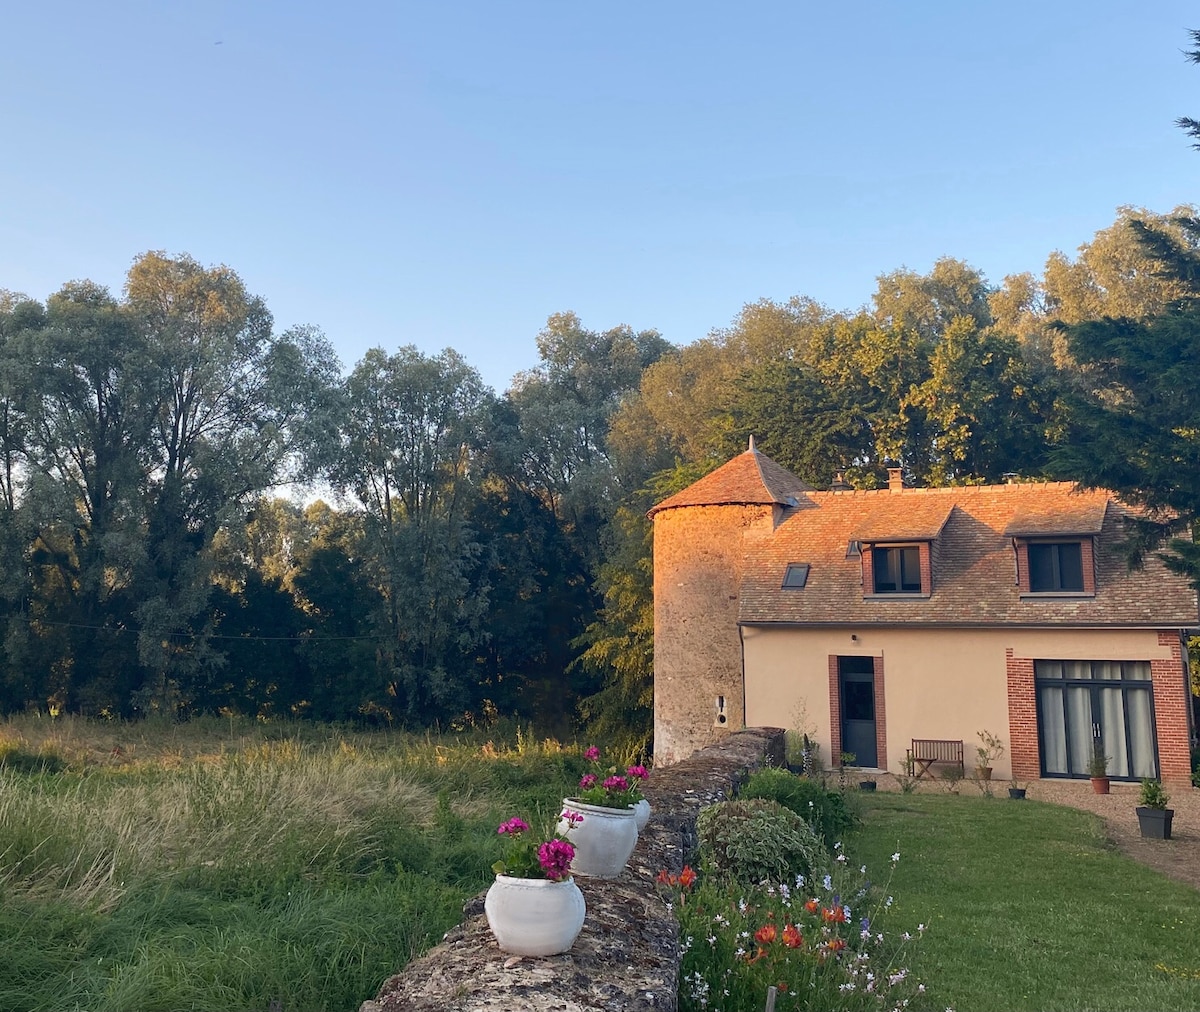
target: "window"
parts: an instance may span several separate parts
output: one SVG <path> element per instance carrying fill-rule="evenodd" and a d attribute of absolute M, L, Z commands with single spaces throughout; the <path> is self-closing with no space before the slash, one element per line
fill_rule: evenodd
<path fill-rule="evenodd" d="M 1030 592 L 1084 592 L 1084 585 L 1081 543 L 1077 541 L 1057 543 L 1030 543 L 1028 547 Z"/>
<path fill-rule="evenodd" d="M 876 594 L 900 593 L 920 593 L 922 589 L 920 567 L 920 550 L 917 546 L 903 547 L 877 547 L 872 548 L 873 587 Z"/>
<path fill-rule="evenodd" d="M 1151 665 L 1148 661 L 1035 660 L 1039 745 L 1043 776 L 1088 777 L 1090 761 L 1098 748 L 1109 760 L 1108 771 L 1113 778 L 1134 780 L 1158 776 Z"/>
<path fill-rule="evenodd" d="M 810 565 L 805 563 L 789 563 L 786 569 L 782 585 L 783 588 L 796 589 L 805 587 L 810 567 Z"/>

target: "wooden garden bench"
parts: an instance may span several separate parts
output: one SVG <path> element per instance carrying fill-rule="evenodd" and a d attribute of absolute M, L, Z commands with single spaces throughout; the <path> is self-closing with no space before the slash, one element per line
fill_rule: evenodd
<path fill-rule="evenodd" d="M 960 771 L 964 773 L 963 760 L 963 740 L 917 739 L 913 738 L 907 758 L 910 768 L 917 779 L 922 778 L 935 763 L 957 765 Z"/>

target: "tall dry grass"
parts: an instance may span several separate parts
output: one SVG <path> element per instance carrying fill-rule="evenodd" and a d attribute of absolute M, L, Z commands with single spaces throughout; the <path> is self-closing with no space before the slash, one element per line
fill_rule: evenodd
<path fill-rule="evenodd" d="M 88 1009 L 265 1008 L 275 998 L 289 1011 L 354 1008 L 394 972 L 458 920 L 464 898 L 485 887 L 498 854 L 495 826 L 510 815 L 550 815 L 583 770 L 579 750 L 533 736 L 441 738 L 313 725 L 260 725 L 250 721 L 211 719 L 178 726 L 156 721 L 133 725 L 28 717 L 0 723 L 0 931 L 6 958 L 0 961 L 0 1009 Z"/>

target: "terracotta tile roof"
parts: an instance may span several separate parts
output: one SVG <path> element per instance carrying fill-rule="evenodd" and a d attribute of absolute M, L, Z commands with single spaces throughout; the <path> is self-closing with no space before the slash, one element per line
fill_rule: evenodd
<path fill-rule="evenodd" d="M 805 493 L 804 509 L 790 509 L 774 529 L 748 532 L 740 611 L 742 623 L 856 624 L 1129 626 L 1183 628 L 1200 626 L 1196 593 L 1152 556 L 1141 570 L 1129 572 L 1118 548 L 1123 517 L 1133 512 L 1103 491 L 1077 491 L 1070 482 L 922 489 Z M 1019 526 L 1022 534 L 1096 534 L 1096 592 L 1094 596 L 1022 597 L 1017 586 L 1012 536 Z M 941 516 L 945 517 L 932 547 L 933 585 L 929 598 L 864 599 L 862 560 L 846 556 L 847 544 L 868 532 L 877 537 L 918 537 L 913 531 L 927 534 Z M 783 573 L 791 562 L 811 564 L 804 589 L 782 589 Z"/>
<path fill-rule="evenodd" d="M 1093 535 L 1101 532 L 1108 499 L 1106 495 L 1102 501 L 1082 501 L 1050 504 L 1050 509 L 1043 508 L 1044 504 L 1035 504 L 1030 508 L 1020 510 L 1012 516 L 1005 529 L 1005 535 L 1026 537 L 1062 534 Z"/>
<path fill-rule="evenodd" d="M 689 506 L 712 505 L 767 505 L 796 506 L 803 495 L 814 490 L 810 486 L 755 449 L 749 449 L 681 491 L 654 506 L 647 515 L 652 516 L 662 510 Z"/>
<path fill-rule="evenodd" d="M 932 541 L 938 536 L 950 516 L 954 503 L 946 497 L 915 497 L 905 494 L 916 490 L 909 489 L 876 497 L 873 509 L 852 529 L 851 538 L 863 542 L 910 541 Z"/>

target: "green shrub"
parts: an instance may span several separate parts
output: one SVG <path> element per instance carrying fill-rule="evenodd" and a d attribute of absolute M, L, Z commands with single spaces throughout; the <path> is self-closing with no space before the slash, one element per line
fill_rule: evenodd
<path fill-rule="evenodd" d="M 772 800 L 804 818 L 830 848 L 860 821 L 848 807 L 845 796 L 841 792 L 827 790 L 818 782 L 809 778 L 794 775 L 785 770 L 769 767 L 754 771 L 738 794 L 742 799 L 759 798 Z"/>
<path fill-rule="evenodd" d="M 767 880 L 789 881 L 798 874 L 808 877 L 827 869 L 829 861 L 828 851 L 814 829 L 803 818 L 774 801 L 767 799 L 745 799 L 718 803 L 701 810 L 697 824 L 702 865 L 706 868 L 727 873 L 743 882 L 752 884 Z"/>

